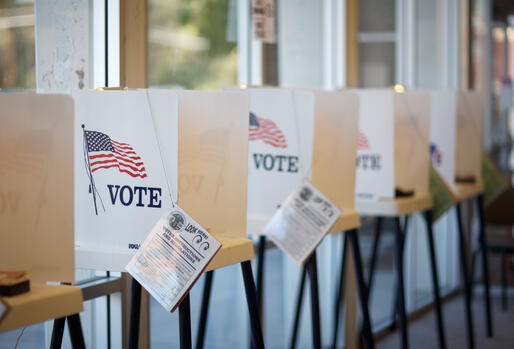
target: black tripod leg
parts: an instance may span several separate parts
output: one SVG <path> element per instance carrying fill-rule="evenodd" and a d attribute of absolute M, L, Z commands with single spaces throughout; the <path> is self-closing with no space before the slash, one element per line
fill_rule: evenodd
<path fill-rule="evenodd" d="M 202 297 L 201 307 L 200 314 L 197 336 L 196 341 L 196 349 L 202 349 L 204 345 L 205 334 L 206 330 L 210 297 L 212 286 L 214 271 L 209 271 L 205 273 L 205 279 Z"/>
<path fill-rule="evenodd" d="M 402 347 L 404 349 L 408 348 L 408 339 L 407 322 L 405 304 L 404 286 L 403 263 L 403 241 L 399 217 L 394 217 L 394 227 L 396 247 L 395 250 L 395 260 L 398 286 L 397 290 L 398 296 L 398 300 L 399 320 L 401 333 Z"/>
<path fill-rule="evenodd" d="M 442 311 L 440 297 L 440 291 L 436 259 L 433 233 L 432 226 L 432 212 L 429 210 L 424 212 L 427 230 L 427 240 L 428 244 L 432 278 L 434 297 L 434 301 L 436 313 L 436 324 L 438 331 L 439 344 L 439 348 L 443 349 L 446 348 L 443 320 L 442 315 Z"/>
<path fill-rule="evenodd" d="M 67 317 L 69 333 L 72 346 L 75 349 L 85 349 L 85 343 L 82 330 L 79 314 L 75 314 Z"/>
<path fill-rule="evenodd" d="M 141 286 L 137 280 L 133 279 L 132 282 L 132 289 L 130 314 L 129 335 L 129 349 L 134 349 L 138 348 L 139 336 L 139 327 L 141 304 Z"/>
<path fill-rule="evenodd" d="M 262 324 L 263 312 L 263 297 L 264 281 L 263 277 L 264 273 L 265 257 L 265 250 L 266 238 L 263 234 L 259 238 L 258 248 L 257 267 L 256 283 L 257 295 L 257 299 L 259 307 L 259 311 L 261 322 Z"/>
<path fill-rule="evenodd" d="M 244 281 L 245 289 L 249 312 L 252 335 L 252 339 L 254 348 L 259 349 L 263 349 L 264 345 L 262 329 L 259 317 L 259 309 L 257 300 L 256 289 L 253 277 L 251 265 L 251 261 L 246 261 L 241 263 L 242 272 Z"/>
<path fill-rule="evenodd" d="M 51 349 L 60 349 L 62 345 L 65 323 L 66 318 L 59 318 L 54 320 L 52 334 L 50 346 Z"/>
<path fill-rule="evenodd" d="M 505 251 L 503 251 L 501 255 L 501 262 L 500 260 L 501 266 L 501 289 L 502 309 L 503 311 L 507 311 L 508 306 L 507 289 L 507 261 L 508 263 L 507 255 Z"/>
<path fill-rule="evenodd" d="M 368 288 L 368 303 L 370 297 L 373 279 L 374 274 L 378 255 L 378 250 L 382 229 L 383 217 L 376 217 L 376 223 L 372 248 L 372 252 L 367 286 Z"/>
<path fill-rule="evenodd" d="M 317 267 L 316 252 L 314 251 L 309 259 L 307 263 L 307 271 L 309 275 L 310 286 L 311 304 L 312 328 L 312 333 L 313 349 L 321 349 L 321 333 L 320 310 L 319 303 L 318 282 Z"/>
<path fill-rule="evenodd" d="M 374 341 L 372 332 L 371 321 L 367 301 L 369 297 L 368 294 L 368 290 L 366 284 L 364 280 L 364 272 L 363 270 L 357 231 L 358 230 L 354 229 L 348 232 L 353 253 L 356 274 L 358 289 L 359 296 L 361 307 L 361 311 L 363 318 L 363 332 L 368 348 L 373 349 L 374 347 Z"/>
<path fill-rule="evenodd" d="M 336 349 L 337 345 L 338 334 L 340 314 L 341 314 L 343 297 L 344 280 L 345 266 L 347 245 L 346 240 L 346 235 L 344 232 L 341 237 L 342 239 L 342 254 L 340 266 L 341 266 L 340 272 L 339 279 L 337 283 L 334 310 L 334 319 L 332 344 L 332 348 Z"/>
<path fill-rule="evenodd" d="M 307 270 L 306 266 L 302 266 L 301 275 L 299 284 L 298 288 L 297 299 L 293 324 L 292 335 L 290 342 L 290 349 L 295 349 L 296 345 L 297 338 L 299 326 L 301 313 L 303 297 L 305 285 Z"/>
<path fill-rule="evenodd" d="M 474 335 L 474 331 L 472 319 L 471 298 L 471 293 L 468 270 L 467 253 L 466 244 L 464 236 L 462 224 L 461 209 L 460 203 L 457 203 L 456 207 L 457 215 L 457 222 L 459 239 L 459 243 L 461 263 L 461 267 L 463 279 L 464 297 L 465 302 L 466 320 L 468 336 L 468 343 L 470 349 L 475 349 Z"/>
<path fill-rule="evenodd" d="M 188 293 L 179 306 L 179 320 L 180 342 L 180 349 L 192 349 L 191 327 L 190 304 L 190 297 Z"/>
<path fill-rule="evenodd" d="M 484 289 L 485 287 L 484 297 L 486 312 L 487 337 L 492 337 L 493 335 L 491 308 L 490 291 L 489 273 L 488 262 L 487 243 L 485 231 L 484 216 L 483 199 L 483 195 L 477 195 L 477 202 L 479 217 L 479 241 L 482 253 L 481 252 L 482 262 L 482 266 L 484 281 Z"/>

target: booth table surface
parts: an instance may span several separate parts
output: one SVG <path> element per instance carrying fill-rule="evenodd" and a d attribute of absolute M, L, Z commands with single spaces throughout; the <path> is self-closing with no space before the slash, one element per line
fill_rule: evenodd
<path fill-rule="evenodd" d="M 433 205 L 432 196 L 428 193 L 423 193 L 419 194 L 416 194 L 410 197 L 405 197 L 392 199 L 366 200 L 356 200 L 355 206 L 357 211 L 362 215 L 385 216 L 394 217 L 406 215 L 413 213 L 430 209 Z"/>
<path fill-rule="evenodd" d="M 236 238 L 215 236 L 216 239 L 221 242 L 222 246 L 215 256 L 207 266 L 205 271 L 210 271 L 234 264 L 250 260 L 254 258 L 254 249 L 252 240 L 244 238 Z"/>
<path fill-rule="evenodd" d="M 451 188 L 451 189 L 453 193 L 456 197 L 458 201 L 462 201 L 470 198 L 479 194 L 483 193 L 483 185 L 482 181 L 477 183 L 462 183 L 454 184 Z"/>
<path fill-rule="evenodd" d="M 353 229 L 359 228 L 361 224 L 359 211 L 351 210 L 343 210 L 343 211 L 339 218 L 335 223 L 328 233 L 329 234 L 336 233 Z"/>
<path fill-rule="evenodd" d="M 60 285 L 49 285 L 42 283 L 31 283 L 30 291 L 26 293 L 12 297 L 2 297 L 2 300 L 9 308 L 5 316 L 0 323 L 0 333 L 53 319 L 60 318 L 79 313 L 83 310 L 83 304 L 82 291 L 79 287 Z"/>

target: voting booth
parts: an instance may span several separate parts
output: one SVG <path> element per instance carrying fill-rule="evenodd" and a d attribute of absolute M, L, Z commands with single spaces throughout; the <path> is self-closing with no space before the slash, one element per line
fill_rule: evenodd
<path fill-rule="evenodd" d="M 0 270 L 26 270 L 31 289 L 19 295 L 2 298 L 7 311 L 0 322 L 0 333 L 48 320 L 69 318 L 70 335 L 74 344 L 84 343 L 78 313 L 83 310 L 81 289 L 71 286 L 47 285 L 46 281 L 65 281 L 70 282 L 74 280 L 74 236 L 73 231 L 74 217 L 73 213 L 74 201 L 73 140 L 74 110 L 72 97 L 64 95 L 9 94 L 0 92 L 0 181 L 0 225 L 1 237 Z"/>
<path fill-rule="evenodd" d="M 312 94 L 306 91 L 298 91 L 286 89 L 268 88 L 250 88 L 241 90 L 248 94 L 250 102 L 250 107 L 248 133 L 248 200 L 247 209 L 248 225 L 247 234 L 261 234 L 264 226 L 288 196 L 302 180 L 311 176 L 314 117 L 314 98 Z"/>
<path fill-rule="evenodd" d="M 458 191 L 463 187 L 469 186 L 482 187 L 481 167 L 482 151 L 484 103 L 483 102 L 484 96 L 478 92 L 468 91 L 439 90 L 430 92 L 432 101 L 432 111 L 430 129 L 430 150 L 433 165 L 453 191 Z"/>
<path fill-rule="evenodd" d="M 431 204 L 429 193 L 429 172 L 430 158 L 428 153 L 430 132 L 430 96 L 427 92 L 415 91 L 397 93 L 391 90 L 357 90 L 361 98 L 360 109 L 356 189 L 357 208 L 363 203 L 366 207 L 365 211 L 372 210 L 373 202 L 390 202 L 396 198 L 425 198 L 423 207 Z"/>
<path fill-rule="evenodd" d="M 354 207 L 355 157 L 357 142 L 358 95 L 347 92 L 333 92 L 314 90 L 263 88 L 243 88 L 250 96 L 248 175 L 248 234 L 260 234 L 266 223 L 295 188 L 305 179 L 312 180 L 313 184 L 339 207 L 343 209 L 343 215 Z M 358 217 L 354 217 L 354 225 L 359 222 Z M 332 230 L 336 232 L 337 222 Z"/>
<path fill-rule="evenodd" d="M 0 93 L 0 174 L 0 222 L 1 240 L 0 269 L 23 269 L 28 271 L 31 281 L 74 281 L 74 269 L 73 202 L 74 198 L 73 185 L 73 146 L 74 104 L 71 97 L 62 95 L 11 94 Z"/>

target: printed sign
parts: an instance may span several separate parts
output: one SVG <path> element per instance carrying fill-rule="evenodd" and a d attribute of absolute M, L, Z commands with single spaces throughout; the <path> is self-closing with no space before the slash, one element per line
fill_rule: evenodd
<path fill-rule="evenodd" d="M 251 0 L 251 16 L 252 22 L 253 36 L 254 40 L 261 41 L 265 43 L 276 43 L 275 16 L 275 0 Z"/>
<path fill-rule="evenodd" d="M 138 251 L 129 262 L 126 269 L 167 311 L 173 312 L 192 287 L 207 265 L 221 247 L 221 243 L 215 239 L 179 207 L 175 206 L 171 211 L 161 217 Z"/>
<path fill-rule="evenodd" d="M 78 267 L 117 271 L 122 270 L 132 255 L 138 248 L 155 221 L 172 206 L 172 193 L 176 201 L 177 186 L 178 116 L 176 95 L 171 92 L 142 91 L 83 91 L 74 93 L 75 109 L 75 228 Z M 157 125 L 169 125 L 158 129 Z"/>
<path fill-rule="evenodd" d="M 295 189 L 265 227 L 264 232 L 275 244 L 295 261 L 299 264 L 304 264 L 324 236 L 340 216 L 341 210 L 337 207 L 311 184 L 306 181 Z"/>
<path fill-rule="evenodd" d="M 368 199 L 389 198 L 394 197 L 395 176 L 394 157 L 394 92 L 385 90 L 354 90 L 360 95 L 359 114 L 359 127 L 357 157 L 356 196 L 356 200 Z"/>
<path fill-rule="evenodd" d="M 247 207 L 248 219 L 263 222 L 260 226 L 261 230 L 266 222 L 270 218 L 299 183 L 309 175 L 312 159 L 312 154 L 314 119 L 314 96 L 309 92 L 278 89 L 248 89 L 250 100 L 248 162 L 248 203 Z M 250 226 L 248 233 L 260 233 L 263 231 L 252 231 Z"/>

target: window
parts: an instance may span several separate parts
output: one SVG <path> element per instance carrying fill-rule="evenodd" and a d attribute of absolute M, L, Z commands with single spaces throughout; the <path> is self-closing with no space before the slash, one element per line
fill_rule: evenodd
<path fill-rule="evenodd" d="M 150 0 L 149 5 L 149 85 L 170 88 L 203 89 L 219 89 L 224 86 L 236 85 L 237 81 L 237 1 L 231 0 Z"/>
<path fill-rule="evenodd" d="M 0 0 L 0 88 L 7 89 L 35 89 L 35 56 L 34 33 L 34 6 L 33 1 L 25 0 Z"/>

